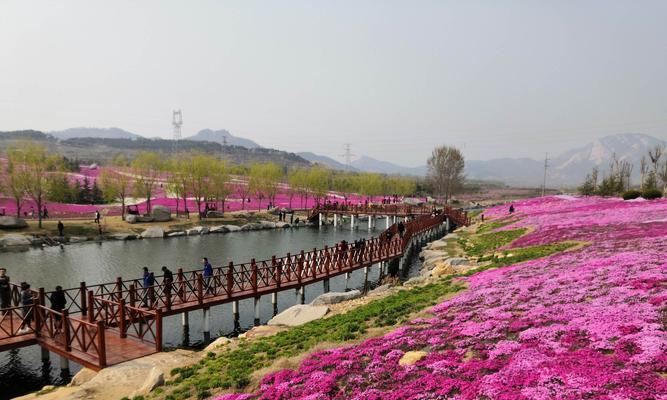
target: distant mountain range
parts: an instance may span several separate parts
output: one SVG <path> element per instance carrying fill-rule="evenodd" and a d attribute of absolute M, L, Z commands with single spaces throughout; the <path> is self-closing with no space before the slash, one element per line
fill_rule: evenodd
<path fill-rule="evenodd" d="M 606 136 L 580 147 L 566 151 L 550 160 L 547 178 L 547 184 L 551 186 L 571 186 L 580 184 L 593 167 L 598 167 L 602 174 L 606 171 L 614 155 L 620 160 L 627 160 L 634 164 L 633 179 L 638 179 L 639 171 L 639 160 L 655 145 L 667 145 L 666 140 L 639 133 L 627 133 Z M 516 186 L 541 186 L 543 175 L 544 161 L 527 158 L 501 158 L 489 160 L 466 160 L 466 174 L 469 179 L 499 181 Z M 350 167 L 330 157 L 308 152 L 296 153 L 301 158 L 313 163 L 318 163 L 333 169 L 364 172 L 375 172 L 387 174 L 399 174 L 417 176 L 426 176 L 427 166 L 408 167 L 364 156 L 352 161 Z M 72 128 L 60 131 L 49 132 L 49 134 L 61 140 L 85 137 L 119 139 L 141 139 L 143 136 L 117 128 Z M 244 147 L 248 149 L 264 149 L 260 145 L 249 139 L 235 136 L 226 130 L 203 129 L 196 134 L 184 139 L 195 141 L 208 141 L 220 144 L 225 136 L 228 145 Z"/>

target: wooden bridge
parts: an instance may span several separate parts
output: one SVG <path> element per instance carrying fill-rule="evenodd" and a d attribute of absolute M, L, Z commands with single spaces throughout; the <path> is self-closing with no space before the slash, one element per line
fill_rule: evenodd
<path fill-rule="evenodd" d="M 19 286 L 12 285 L 12 307 L 2 310 L 0 317 L 0 351 L 37 344 L 44 349 L 60 355 L 62 360 L 71 360 L 94 370 L 161 351 L 163 334 L 162 317 L 201 309 L 205 311 L 204 330 L 207 331 L 207 312 L 210 307 L 230 302 L 234 303 L 234 318 L 238 321 L 238 300 L 255 298 L 255 323 L 259 318 L 258 303 L 261 296 L 271 294 L 275 314 L 277 293 L 284 290 L 303 287 L 314 282 L 324 281 L 326 289 L 330 278 L 364 268 L 367 276 L 368 267 L 404 257 L 416 240 L 424 239 L 426 235 L 442 231 L 445 220 L 457 225 L 468 225 L 468 218 L 464 212 L 447 207 L 435 213 L 431 208 L 427 213 L 407 214 L 407 208 L 384 209 L 381 214 L 419 215 L 404 223 L 403 236 L 395 223 L 378 237 L 366 240 L 364 246 L 356 248 L 343 244 L 291 254 L 260 261 L 253 259 L 245 263 L 215 267 L 213 277 L 204 277 L 201 270 L 191 271 L 177 270 L 172 282 L 166 282 L 163 276 L 157 276 L 154 286 L 144 288 L 140 279 L 124 280 L 120 277 L 114 282 L 91 285 L 81 282 L 79 287 L 64 290 L 68 308 L 59 312 L 48 307 L 53 293 L 40 289 L 32 292 L 34 305 L 21 307 Z"/>

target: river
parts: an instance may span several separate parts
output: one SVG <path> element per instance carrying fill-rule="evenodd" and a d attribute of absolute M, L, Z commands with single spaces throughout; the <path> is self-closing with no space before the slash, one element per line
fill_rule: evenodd
<path fill-rule="evenodd" d="M 208 257 L 213 265 L 226 265 L 229 261 L 244 262 L 254 258 L 258 260 L 268 259 L 273 255 L 280 255 L 331 245 L 342 240 L 353 241 L 358 238 L 378 235 L 380 228 L 370 233 L 363 227 L 354 231 L 340 227 L 325 226 L 320 228 L 308 228 L 243 232 L 177 238 L 74 244 L 63 248 L 53 247 L 14 253 L 0 253 L 0 266 L 6 267 L 13 282 L 28 281 L 34 289 L 41 287 L 51 291 L 58 284 L 66 288 L 77 287 L 82 280 L 89 284 L 114 281 L 119 275 L 126 279 L 140 276 L 144 265 L 159 275 L 161 266 L 166 264 L 173 271 L 180 267 L 186 270 L 201 268 L 201 257 Z M 42 364 L 39 346 L 30 346 L 22 349 L 0 353 L 0 400 L 40 389 L 44 385 L 65 383 L 81 368 L 70 362 L 70 374 L 61 376 L 57 355 L 52 354 L 50 363 Z M 229 334 L 234 330 L 231 303 L 211 308 L 211 334 L 215 337 Z M 179 347 L 183 343 L 180 315 L 164 318 L 164 349 Z M 195 347 L 203 341 L 202 328 L 202 311 L 190 312 L 190 344 Z M 253 299 L 240 301 L 239 307 L 241 327 L 247 329 L 253 325 Z M 297 300 L 294 290 L 287 290 L 278 294 L 279 312 L 295 304 Z M 272 316 L 271 296 L 263 296 L 260 303 L 261 323 L 266 323 Z M 305 299 L 307 304 L 323 292 L 323 284 L 319 282 L 306 287 Z M 345 287 L 344 275 L 331 279 L 330 291 L 343 291 Z M 351 283 L 354 288 L 363 285 L 363 270 L 352 273 Z M 378 268 L 372 268 L 369 274 L 369 280 L 376 281 L 379 274 Z M 412 273 L 419 269 L 411 268 Z"/>

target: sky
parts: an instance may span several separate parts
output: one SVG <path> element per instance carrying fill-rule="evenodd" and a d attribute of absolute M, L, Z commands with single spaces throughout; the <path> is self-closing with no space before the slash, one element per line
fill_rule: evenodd
<path fill-rule="evenodd" d="M 204 128 L 229 130 L 233 134 L 251 139 L 262 145 L 289 151 L 312 151 L 342 160 L 344 143 L 350 143 L 353 153 L 411 166 L 423 165 L 435 145 L 459 146 L 469 160 L 509 157 L 543 158 L 546 151 L 555 154 L 608 134 L 636 132 L 667 138 L 667 1 L 534 1 L 346 1 L 95 1 L 66 1 L 0 0 L 0 130 L 34 129 L 48 131 L 77 127 L 117 127 L 146 136 L 172 137 L 171 110 L 182 109 L 184 138 Z"/>

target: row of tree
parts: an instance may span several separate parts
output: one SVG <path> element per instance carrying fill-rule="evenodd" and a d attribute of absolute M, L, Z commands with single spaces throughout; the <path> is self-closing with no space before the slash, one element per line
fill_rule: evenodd
<path fill-rule="evenodd" d="M 579 188 L 580 193 L 587 195 L 615 196 L 627 191 L 634 187 L 631 181 L 631 177 L 635 165 L 627 160 L 618 160 L 614 154 L 607 171 L 601 174 L 598 168 L 594 167 L 583 183 Z M 643 156 L 640 160 L 640 181 L 638 187 L 640 192 L 655 191 L 664 192 L 667 187 L 667 154 L 664 146 L 658 145 L 648 151 L 648 154 Z"/>

